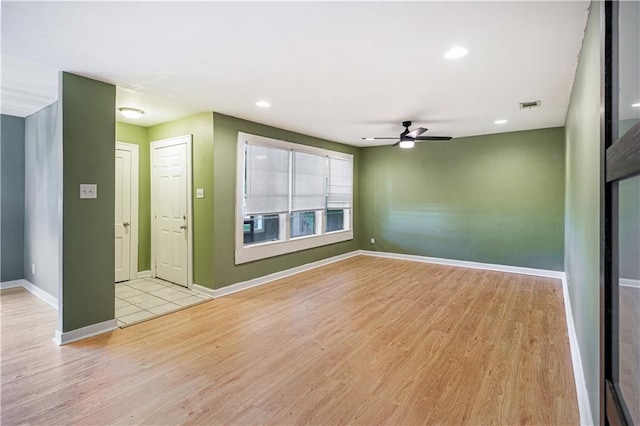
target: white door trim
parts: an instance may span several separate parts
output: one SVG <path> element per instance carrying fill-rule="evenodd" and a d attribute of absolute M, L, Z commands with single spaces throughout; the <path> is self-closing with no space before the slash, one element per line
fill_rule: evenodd
<path fill-rule="evenodd" d="M 130 230 L 131 234 L 130 269 L 129 280 L 137 279 L 138 269 L 138 252 L 139 248 L 138 244 L 139 222 L 139 149 L 139 145 L 121 142 L 116 142 L 116 150 L 123 150 L 131 152 L 131 221 Z"/>
<path fill-rule="evenodd" d="M 156 238 L 155 233 L 155 198 L 154 183 L 155 153 L 156 149 L 183 144 L 186 144 L 187 150 L 187 162 L 186 167 L 187 177 L 187 286 L 190 290 L 193 286 L 193 224 L 192 201 L 192 134 L 181 136 L 150 142 L 150 180 L 151 202 L 151 275 L 156 278 L 156 255 L 155 242 Z"/>

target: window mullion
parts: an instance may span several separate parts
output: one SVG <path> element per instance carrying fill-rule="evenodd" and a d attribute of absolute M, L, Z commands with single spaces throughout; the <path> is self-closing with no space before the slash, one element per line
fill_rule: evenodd
<path fill-rule="evenodd" d="M 289 148 L 289 178 L 288 201 L 288 211 L 286 215 L 285 226 L 285 241 L 289 241 L 291 238 L 291 218 L 293 199 L 293 165 L 294 159 L 293 150 Z"/>

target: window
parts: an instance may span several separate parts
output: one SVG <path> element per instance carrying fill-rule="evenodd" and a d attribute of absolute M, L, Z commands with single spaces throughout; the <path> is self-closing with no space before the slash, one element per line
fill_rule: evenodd
<path fill-rule="evenodd" d="M 353 239 L 352 223 L 353 159 L 352 155 L 247 134 L 238 133 L 238 155 L 236 221 L 236 264 Z"/>

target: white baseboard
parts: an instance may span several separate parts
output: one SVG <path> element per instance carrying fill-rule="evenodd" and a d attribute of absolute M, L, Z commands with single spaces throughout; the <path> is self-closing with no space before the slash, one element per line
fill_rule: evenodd
<path fill-rule="evenodd" d="M 630 279 L 624 278 L 620 278 L 619 281 L 619 285 L 622 286 L 636 288 L 640 288 L 640 280 Z"/>
<path fill-rule="evenodd" d="M 0 289 L 7 289 L 11 288 L 22 287 L 58 311 L 58 298 L 53 296 L 35 285 L 24 279 L 23 279 L 0 283 Z"/>
<path fill-rule="evenodd" d="M 556 271 L 504 265 L 492 264 L 458 260 L 439 258 L 428 257 L 416 255 L 401 254 L 395 253 L 360 250 L 360 254 L 377 257 L 405 260 L 444 265 L 486 270 L 503 272 L 527 275 L 561 279 L 565 276 L 563 271 Z"/>
<path fill-rule="evenodd" d="M 346 253 L 296 267 L 246 281 L 237 283 L 218 289 L 213 290 L 200 286 L 194 285 L 194 289 L 202 292 L 215 298 L 224 296 L 269 283 L 276 280 L 313 269 L 356 256 L 361 252 L 357 250 L 352 252 Z"/>
<path fill-rule="evenodd" d="M 143 271 L 139 271 L 137 274 L 137 278 L 147 278 L 152 277 L 152 272 L 149 270 L 145 270 Z"/>
<path fill-rule="evenodd" d="M 575 326 L 573 319 L 571 304 L 569 298 L 568 285 L 565 274 L 562 278 L 562 284 L 565 313 L 567 327 L 571 353 L 576 390 L 580 419 L 580 425 L 584 426 L 594 424 L 591 410 L 589 397 L 587 389 L 577 336 Z"/>
<path fill-rule="evenodd" d="M 215 297 L 214 292 L 215 290 L 194 283 L 191 289 L 192 290 L 196 292 L 198 292 L 210 297 Z"/>
<path fill-rule="evenodd" d="M 83 339 L 117 329 L 117 319 L 112 319 L 103 322 L 84 327 L 67 332 L 62 333 L 58 330 L 55 331 L 55 337 L 52 339 L 59 345 L 63 345 Z"/>
<path fill-rule="evenodd" d="M 17 279 L 19 280 L 14 280 L 10 281 L 0 282 L 0 290 L 2 290 L 20 287 L 24 287 L 24 282 L 26 282 L 26 280 L 22 279 Z"/>

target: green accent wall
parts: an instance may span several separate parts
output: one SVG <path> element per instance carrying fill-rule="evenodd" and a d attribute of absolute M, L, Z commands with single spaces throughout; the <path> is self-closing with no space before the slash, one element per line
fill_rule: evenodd
<path fill-rule="evenodd" d="M 593 418 L 597 423 L 599 418 L 600 370 L 599 343 L 600 337 L 600 235 L 601 230 L 600 203 L 601 160 L 600 145 L 600 25 L 601 3 L 592 2 L 573 87 L 565 125 L 566 150 L 565 249 L 565 269 L 571 306 Z"/>
<path fill-rule="evenodd" d="M 146 271 L 150 270 L 150 196 L 150 146 L 147 132 L 147 128 L 122 122 L 116 122 L 116 141 L 139 145 L 139 158 L 138 219 L 138 271 Z"/>
<path fill-rule="evenodd" d="M 214 177 L 214 203 L 216 208 L 214 217 L 214 246 L 213 255 L 215 271 L 215 289 L 233 284 L 359 249 L 358 237 L 360 230 L 359 178 L 360 152 L 359 148 L 336 143 L 220 114 L 214 112 L 214 161 L 213 165 Z M 334 244 L 239 265 L 234 265 L 235 237 L 235 211 L 237 140 L 238 131 L 276 139 L 348 153 L 354 155 L 354 240 Z"/>
<path fill-rule="evenodd" d="M 361 183 L 361 212 L 360 249 L 487 263 L 563 271 L 564 132 L 562 128 L 544 129 L 461 138 L 446 142 L 422 142 L 407 150 L 389 146 L 364 148 L 362 152 Z M 375 244 L 371 244 L 370 238 L 375 238 Z"/>
<path fill-rule="evenodd" d="M 114 275 L 114 231 L 115 163 L 114 152 L 115 130 L 115 86 L 68 73 L 62 72 L 60 83 L 60 100 L 62 108 L 63 172 L 62 309 L 62 333 L 113 319 L 115 294 Z M 97 199 L 79 199 L 79 187 L 81 183 L 97 184 Z"/>
<path fill-rule="evenodd" d="M 194 283 L 207 287 L 212 288 L 214 275 L 213 260 L 214 232 L 214 207 L 213 158 L 213 112 L 207 112 L 198 114 L 178 120 L 149 127 L 147 135 L 150 142 L 189 134 L 193 136 L 192 151 L 193 194 L 191 194 L 193 206 L 193 273 Z M 205 199 L 194 198 L 196 188 L 203 188 L 205 192 Z"/>

